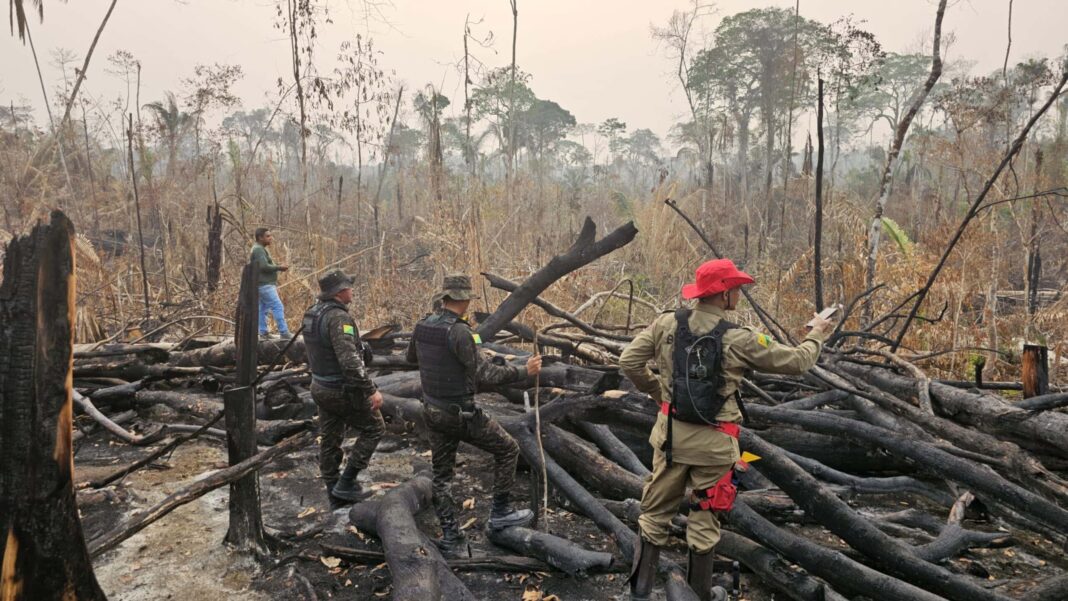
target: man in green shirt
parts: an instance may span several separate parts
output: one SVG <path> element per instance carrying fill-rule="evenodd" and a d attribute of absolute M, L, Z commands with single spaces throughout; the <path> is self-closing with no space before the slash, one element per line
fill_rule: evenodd
<path fill-rule="evenodd" d="M 268 337 L 267 315 L 268 311 L 272 314 L 278 329 L 279 335 L 284 338 L 289 338 L 290 334 L 284 313 L 284 307 L 278 294 L 277 285 L 278 272 L 288 271 L 288 266 L 275 264 L 267 248 L 273 241 L 273 236 L 268 228 L 261 227 L 255 230 L 255 238 L 256 242 L 252 248 L 250 260 L 256 267 L 257 283 L 259 294 L 259 337 L 264 338 Z"/>

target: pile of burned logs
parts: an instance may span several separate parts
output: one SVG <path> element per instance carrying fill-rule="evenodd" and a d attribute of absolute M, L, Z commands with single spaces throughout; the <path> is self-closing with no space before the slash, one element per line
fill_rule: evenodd
<path fill-rule="evenodd" d="M 786 598 L 810 601 L 845 598 L 951 600 L 1068 599 L 1068 565 L 1063 558 L 1068 529 L 1068 393 L 1058 392 L 1014 401 L 971 383 L 930 378 L 906 355 L 846 344 L 849 332 L 838 331 L 817 367 L 801 378 L 750 373 L 742 390 L 749 417 L 740 439 L 741 447 L 761 457 L 743 477 L 743 487 L 716 551 Z M 641 489 L 652 455 L 647 440 L 658 406 L 623 378 L 616 367 L 619 354 L 640 324 L 611 328 L 588 321 L 539 297 L 554 281 L 628 243 L 637 232 L 629 223 L 597 241 L 591 220 L 571 248 L 519 284 L 486 272 L 489 284 L 510 294 L 494 312 L 478 319 L 484 350 L 494 360 L 520 364 L 536 345 L 546 358 L 541 375 L 516 385 L 480 391 L 479 401 L 517 440 L 531 476 L 545 486 L 554 512 L 569 512 L 590 519 L 614 544 L 614 557 L 535 530 L 518 529 L 495 535 L 494 544 L 574 575 L 631 562 Z M 234 383 L 235 346 L 232 340 L 198 346 L 187 341 L 182 347 L 164 343 L 75 347 L 74 360 L 76 403 L 91 422 L 129 444 L 145 445 L 169 433 L 189 431 L 202 436 L 226 436 L 209 425 L 224 411 L 219 393 Z M 412 516 L 429 506 L 430 481 L 421 475 L 375 499 L 353 507 L 349 517 L 361 531 L 378 534 L 394 576 L 394 598 L 474 598 L 417 526 Z M 256 414 L 258 444 L 269 446 L 315 426 L 301 339 L 259 341 Z M 377 384 L 384 395 L 383 412 L 392 429 L 417 435 L 422 429 L 419 374 L 402 356 L 409 335 L 396 326 L 369 332 Z M 161 404 L 190 420 L 136 434 L 123 427 L 136 412 Z M 677 563 L 666 557 L 661 564 L 668 599 L 696 599 Z M 539 331 L 517 320 L 529 304 L 562 321 Z M 990 564 L 1005 553 L 1027 559 L 1023 573 Z M 686 525 L 685 503 L 674 523 L 681 537 Z M 769 322 L 773 334 L 787 340 L 788 332 Z M 531 504 L 543 508 L 539 494 Z"/>

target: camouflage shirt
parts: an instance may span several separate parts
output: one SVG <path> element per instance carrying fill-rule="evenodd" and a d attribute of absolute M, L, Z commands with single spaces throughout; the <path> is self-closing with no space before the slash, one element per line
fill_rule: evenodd
<path fill-rule="evenodd" d="M 367 396 L 373 395 L 378 389 L 368 374 L 362 358 L 362 354 L 358 345 L 358 331 L 354 320 L 348 311 L 332 310 L 322 318 L 325 320 L 324 329 L 328 333 L 330 344 L 337 358 L 342 370 L 345 386 L 358 388 Z"/>
<path fill-rule="evenodd" d="M 810 334 L 796 347 L 780 344 L 771 337 L 748 327 L 729 329 L 724 335 L 722 364 L 724 384 L 719 393 L 728 399 L 716 420 L 723 422 L 740 422 L 742 417 L 734 397 L 746 370 L 752 369 L 775 374 L 799 375 L 814 366 L 819 356 L 825 335 Z M 624 373 L 637 387 L 658 402 L 671 401 L 672 361 L 676 324 L 674 313 L 664 313 L 626 347 L 619 362 Z M 721 465 L 737 459 L 737 441 L 707 426 L 673 420 L 673 460 L 690 465 Z M 698 303 L 689 318 L 691 330 L 699 336 L 710 332 L 726 315 L 725 310 L 706 304 Z M 666 415 L 660 413 L 650 437 L 650 444 L 659 449 L 667 437 Z M 654 374 L 647 364 L 654 359 L 659 374 Z"/>

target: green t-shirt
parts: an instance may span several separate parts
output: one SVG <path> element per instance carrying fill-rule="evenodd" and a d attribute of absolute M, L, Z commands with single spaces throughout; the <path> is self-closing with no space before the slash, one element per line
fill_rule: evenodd
<path fill-rule="evenodd" d="M 258 243 L 253 246 L 250 259 L 257 267 L 257 286 L 270 285 L 277 285 L 279 266 L 275 264 L 269 253 L 265 247 Z"/>

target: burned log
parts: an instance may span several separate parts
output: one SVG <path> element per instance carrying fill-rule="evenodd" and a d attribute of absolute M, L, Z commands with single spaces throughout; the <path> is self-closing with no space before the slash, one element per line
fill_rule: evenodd
<path fill-rule="evenodd" d="M 568 540 L 547 533 L 520 527 L 513 527 L 500 530 L 487 530 L 487 535 L 490 541 L 497 545 L 524 555 L 537 558 L 571 575 L 583 575 L 588 572 L 608 570 L 613 564 L 613 556 L 608 553 L 587 550 Z"/>
<path fill-rule="evenodd" d="M 424 476 L 417 476 L 387 493 L 381 500 L 366 501 L 353 506 L 349 513 L 349 520 L 360 530 L 374 534 L 381 540 L 393 579 L 393 599 L 397 601 L 423 601 L 441 599 L 472 600 L 476 598 L 451 571 L 437 548 L 418 528 L 413 515 L 429 507 L 432 493 L 430 480 Z"/>
<path fill-rule="evenodd" d="M 0 535 L 5 540 L 0 549 L 1 570 L 0 595 L 3 599 L 30 599 L 53 600 L 73 598 L 86 601 L 107 599 L 93 573 L 73 491 L 71 357 L 74 331 L 75 267 L 72 249 L 73 225 L 63 213 L 54 211 L 49 224 L 38 224 L 29 235 L 17 238 L 8 245 L 3 264 L 3 280 L 0 284 Z"/>
<path fill-rule="evenodd" d="M 742 446 L 763 458 L 754 466 L 786 492 L 808 513 L 814 516 L 828 529 L 843 539 L 851 546 L 877 562 L 891 573 L 950 599 L 970 600 L 1006 601 L 1005 597 L 987 590 L 938 566 L 933 565 L 916 555 L 911 549 L 880 531 L 788 458 L 781 450 L 767 443 L 748 430 L 743 430 L 740 441 Z"/>

